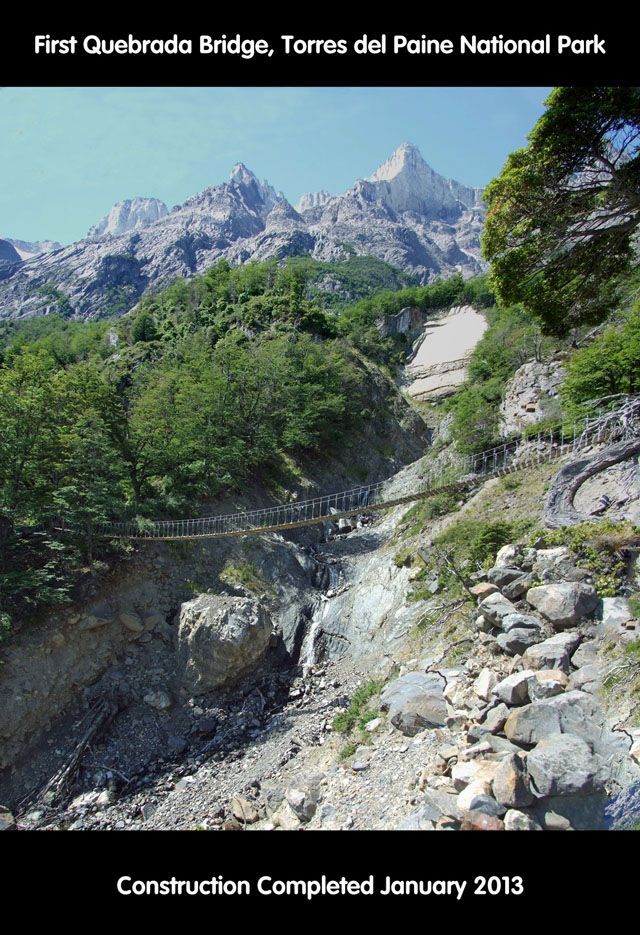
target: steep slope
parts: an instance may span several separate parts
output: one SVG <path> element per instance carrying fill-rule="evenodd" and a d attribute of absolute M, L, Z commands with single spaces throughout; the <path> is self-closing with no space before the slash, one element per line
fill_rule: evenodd
<path fill-rule="evenodd" d="M 77 315 L 83 318 L 123 314 L 134 306 L 145 291 L 165 285 L 176 276 L 190 276 L 209 268 L 223 256 L 233 263 L 308 253 L 321 260 L 343 256 L 345 242 L 358 254 L 376 256 L 415 274 L 420 283 L 461 271 L 466 277 L 484 269 L 479 241 L 484 215 L 480 189 L 471 189 L 439 176 L 425 163 L 416 147 L 404 143 L 376 173 L 342 194 L 330 198 L 326 192 L 302 196 L 295 210 L 284 197 L 238 162 L 226 183 L 205 189 L 168 213 L 163 201 L 139 198 L 117 204 L 81 241 L 64 248 L 5 265 L 0 293 L 0 317 L 11 318 L 44 313 L 41 286 L 53 286 L 65 295 Z"/>

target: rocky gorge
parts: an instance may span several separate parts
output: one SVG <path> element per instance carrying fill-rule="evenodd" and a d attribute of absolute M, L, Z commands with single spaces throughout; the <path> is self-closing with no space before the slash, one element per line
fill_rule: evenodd
<path fill-rule="evenodd" d="M 602 534 L 624 569 L 620 596 L 600 597 L 598 571 L 583 562 L 571 541 L 557 546 L 549 533 L 501 547 L 490 567 L 457 569 L 463 589 L 451 590 L 449 565 L 456 561 L 433 540 L 463 518 L 528 515 L 539 524 L 542 493 L 557 473 L 557 464 L 530 469 L 523 484 L 491 480 L 463 495 L 452 513 L 434 519 L 425 532 L 408 529 L 406 507 L 329 523 L 289 536 L 245 536 L 237 540 L 141 545 L 115 577 L 62 617 L 50 618 L 20 648 L 9 650 L 3 675 L 3 822 L 5 827 L 86 830 L 204 829 L 211 830 L 588 830 L 630 826 L 639 820 L 640 732 L 634 725 L 635 697 L 623 687 L 633 677 L 639 625 L 631 595 L 638 589 L 633 536 Z M 582 506 L 593 510 L 602 490 L 616 491 L 611 518 L 637 522 L 639 495 L 637 456 L 585 481 Z M 414 490 L 428 462 L 421 457 L 400 470 L 389 481 L 390 497 Z M 51 698 L 59 693 L 59 715 L 51 717 Z"/>

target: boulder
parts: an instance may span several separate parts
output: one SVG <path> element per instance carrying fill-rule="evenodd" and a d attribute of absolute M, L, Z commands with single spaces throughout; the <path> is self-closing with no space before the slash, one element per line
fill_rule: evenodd
<path fill-rule="evenodd" d="M 526 704 L 529 700 L 528 687 L 529 682 L 536 676 L 533 670 L 525 670 L 524 671 L 512 674 L 498 683 L 493 690 L 492 694 L 508 705 L 515 706 Z"/>
<path fill-rule="evenodd" d="M 584 691 L 592 691 L 598 686 L 600 678 L 599 667 L 594 664 L 583 666 L 571 674 L 568 684 L 568 690 L 578 689 Z"/>
<path fill-rule="evenodd" d="M 553 697 L 564 692 L 567 687 L 569 681 L 567 675 L 559 669 L 545 669 L 535 672 L 534 678 L 528 681 L 527 686 L 529 699 L 533 702 L 540 701 Z"/>
<path fill-rule="evenodd" d="M 509 808 L 519 808 L 529 806 L 535 799 L 531 792 L 524 761 L 521 755 L 513 754 L 504 758 L 498 765 L 493 777 L 492 789 L 493 795 L 500 804 Z"/>
<path fill-rule="evenodd" d="M 579 737 L 566 734 L 562 734 L 542 740 L 528 755 L 527 766 L 530 782 L 539 796 L 583 794 L 598 791 L 596 778 L 601 765 L 599 757 L 594 756 L 586 742 Z"/>
<path fill-rule="evenodd" d="M 540 799 L 532 809 L 533 813 L 542 826 L 544 830 L 605 830 L 605 810 L 606 796 L 600 792 L 595 794 L 551 796 Z"/>
<path fill-rule="evenodd" d="M 547 707 L 544 703 L 528 704 L 516 709 L 511 713 L 504 726 L 504 732 L 507 738 L 514 743 L 528 745 L 537 743 L 552 735 L 561 733 L 559 713 L 554 709 Z"/>
<path fill-rule="evenodd" d="M 525 664 L 532 669 L 536 670 L 547 669 L 559 669 L 568 674 L 570 667 L 570 660 L 580 641 L 580 635 L 576 633 L 560 633 L 529 648 L 524 652 L 523 657 Z"/>
<path fill-rule="evenodd" d="M 533 814 L 521 810 L 511 809 L 506 812 L 504 819 L 503 818 L 505 830 L 510 831 L 543 831 L 542 826 Z"/>
<path fill-rule="evenodd" d="M 513 629 L 530 629 L 543 630 L 543 624 L 538 618 L 527 614 L 515 613 L 506 615 L 502 620 L 500 626 L 504 632 L 508 632 Z"/>
<path fill-rule="evenodd" d="M 484 701 L 488 700 L 494 688 L 498 681 L 498 677 L 493 670 L 485 667 L 480 672 L 473 686 L 476 695 Z"/>
<path fill-rule="evenodd" d="M 497 642 L 507 655 L 513 656 L 517 655 L 521 655 L 530 647 L 544 640 L 544 635 L 539 629 L 527 628 L 519 628 L 515 627 L 507 632 L 500 633 L 497 637 Z"/>
<path fill-rule="evenodd" d="M 597 616 L 602 622 L 605 631 L 609 630 L 615 635 L 618 630 L 628 621 L 634 618 L 630 609 L 628 601 L 625 597 L 615 597 L 613 598 L 603 598 L 598 607 Z"/>
<path fill-rule="evenodd" d="M 494 625 L 499 626 L 502 619 L 506 616 L 517 612 L 516 607 L 500 593 L 495 593 L 481 601 L 478 608 L 481 615 L 482 615 Z"/>
<path fill-rule="evenodd" d="M 286 790 L 286 799 L 290 807 L 301 821 L 309 821 L 315 813 L 320 797 L 320 783 L 323 775 L 319 773 L 311 773 L 298 778 L 295 785 Z"/>
<path fill-rule="evenodd" d="M 178 664 L 182 687 L 192 695 L 199 695 L 231 683 L 252 669 L 263 657 L 268 647 L 272 629 L 271 619 L 265 607 L 254 599 L 203 594 L 191 601 L 184 603 L 181 608 L 178 635 Z"/>
<path fill-rule="evenodd" d="M 521 546 L 509 544 L 502 547 L 498 552 L 495 561 L 495 566 L 512 566 L 517 558 L 522 554 Z"/>
<path fill-rule="evenodd" d="M 596 608 L 599 600 L 595 588 L 585 584 L 572 582 L 544 585 L 529 589 L 526 595 L 527 602 L 545 616 L 557 630 L 575 626 L 581 618 L 590 613 Z"/>
<path fill-rule="evenodd" d="M 536 744 L 556 734 L 572 734 L 588 742 L 590 746 L 607 747 L 607 733 L 601 725 L 601 717 L 598 704 L 592 696 L 580 691 L 571 691 L 515 709 L 509 717 L 505 725 L 504 731 L 508 739 L 515 743 Z"/>
<path fill-rule="evenodd" d="M 232 799 L 231 806 L 232 813 L 235 819 L 246 824 L 252 824 L 259 820 L 260 816 L 254 804 L 242 796 L 237 796 Z"/>
<path fill-rule="evenodd" d="M 489 570 L 487 575 L 489 583 L 495 585 L 499 588 L 503 588 L 503 586 L 507 585 L 516 579 L 522 577 L 522 569 L 515 567 L 511 567 L 500 565 Z"/>
<path fill-rule="evenodd" d="M 444 726 L 447 718 L 447 705 L 443 693 L 443 683 L 441 678 L 434 674 L 413 672 L 400 677 L 385 687 L 380 698 L 380 710 L 388 710 L 391 723 L 408 736 L 412 736 L 421 731 Z"/>
<path fill-rule="evenodd" d="M 571 657 L 571 662 L 577 669 L 587 665 L 595 664 L 597 661 L 597 646 L 595 641 L 589 641 L 581 644 Z"/>
<path fill-rule="evenodd" d="M 490 709 L 483 724 L 490 733 L 497 733 L 502 730 L 509 716 L 509 709 L 503 702 Z"/>
<path fill-rule="evenodd" d="M 534 573 L 524 573 L 504 586 L 502 590 L 505 597 L 512 601 L 517 600 L 531 588 L 535 579 Z"/>
<path fill-rule="evenodd" d="M 481 601 L 492 594 L 499 593 L 499 588 L 494 584 L 490 584 L 486 582 L 480 582 L 469 589 L 471 593 Z"/>

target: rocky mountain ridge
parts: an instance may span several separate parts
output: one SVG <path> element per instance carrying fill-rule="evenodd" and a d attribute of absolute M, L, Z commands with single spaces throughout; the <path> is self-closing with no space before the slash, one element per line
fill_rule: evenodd
<path fill-rule="evenodd" d="M 164 202 L 154 198 L 135 198 L 115 204 L 101 220 L 89 230 L 87 237 L 116 236 L 127 232 L 145 227 L 168 214 L 169 210 Z"/>
<path fill-rule="evenodd" d="M 64 248 L 24 260 L 5 260 L 0 271 L 0 317 L 11 318 L 41 314 L 56 307 L 49 289 L 44 300 L 42 286 L 53 286 L 68 299 L 77 316 L 84 318 L 123 313 L 133 307 L 145 290 L 164 286 L 176 276 L 188 277 L 205 270 L 224 257 L 233 263 L 310 253 L 316 259 L 327 260 L 343 257 L 346 245 L 360 255 L 373 255 L 414 274 L 421 283 L 460 271 L 467 277 L 484 270 L 479 241 L 485 210 L 481 199 L 482 189 L 469 188 L 439 176 L 425 163 L 416 147 L 405 143 L 370 178 L 357 181 L 350 190 L 332 197 L 325 192 L 303 195 L 296 208 L 241 163 L 235 165 L 227 182 L 208 188 L 167 212 L 163 201 L 140 198 L 114 206 L 83 240 Z"/>

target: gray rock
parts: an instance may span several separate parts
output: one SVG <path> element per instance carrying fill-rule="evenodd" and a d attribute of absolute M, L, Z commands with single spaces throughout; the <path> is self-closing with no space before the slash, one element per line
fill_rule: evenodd
<path fill-rule="evenodd" d="M 506 813 L 503 819 L 506 831 L 542 831 L 543 829 L 539 821 L 530 813 L 523 811 L 514 809 L 510 809 Z"/>
<path fill-rule="evenodd" d="M 570 667 L 571 656 L 579 644 L 581 636 L 577 633 L 560 633 L 526 650 L 523 655 L 524 661 L 527 666 L 534 670 L 558 668 L 568 674 Z"/>
<path fill-rule="evenodd" d="M 534 798 L 531 792 L 523 757 L 516 754 L 504 758 L 499 764 L 493 776 L 492 791 L 496 800 L 504 806 L 511 808 L 519 808 L 528 806 L 533 802 Z"/>
<path fill-rule="evenodd" d="M 513 711 L 505 725 L 505 733 L 508 739 L 516 743 L 536 744 L 555 734 L 564 733 L 576 735 L 591 744 L 603 745 L 606 732 L 603 732 L 601 715 L 598 704 L 592 696 L 580 691 L 571 691 L 545 700 L 526 705 Z"/>
<path fill-rule="evenodd" d="M 500 565 L 489 570 L 487 576 L 490 583 L 495 585 L 502 589 L 504 585 L 506 585 L 518 578 L 522 577 L 522 569 Z"/>
<path fill-rule="evenodd" d="M 485 667 L 480 672 L 473 686 L 475 693 L 483 700 L 488 700 L 494 687 L 499 679 L 493 670 Z"/>
<path fill-rule="evenodd" d="M 144 696 L 144 702 L 150 706 L 159 710 L 165 710 L 172 706 L 172 699 L 168 692 L 161 690 L 155 690 Z"/>
<path fill-rule="evenodd" d="M 533 573 L 520 574 L 521 575 L 503 587 L 502 591 L 505 597 L 512 601 L 518 600 L 523 595 L 532 587 L 535 577 Z"/>
<path fill-rule="evenodd" d="M 444 726 L 447 718 L 447 705 L 443 693 L 443 680 L 435 674 L 427 673 L 410 673 L 397 679 L 385 687 L 380 697 L 380 710 L 388 710 L 391 723 L 408 736 L 412 736 L 423 730 Z"/>
<path fill-rule="evenodd" d="M 605 826 L 604 813 L 606 798 L 605 794 L 593 794 L 591 795 L 555 796 L 541 799 L 532 809 L 535 816 L 545 830 L 604 830 Z"/>
<path fill-rule="evenodd" d="M 568 685 L 568 679 L 565 673 L 559 669 L 536 671 L 534 678 L 527 683 L 528 695 L 531 702 L 542 701 L 560 694 L 565 691 Z"/>
<path fill-rule="evenodd" d="M 495 561 L 495 566 L 503 566 L 512 567 L 517 558 L 522 555 L 522 550 L 519 545 L 509 544 L 502 547 L 498 552 Z"/>
<path fill-rule="evenodd" d="M 481 794 L 475 796 L 471 801 L 468 811 L 478 811 L 490 816 L 500 818 L 505 814 L 506 810 L 505 806 L 496 801 L 493 797 L 485 794 Z"/>
<path fill-rule="evenodd" d="M 516 613 L 507 615 L 502 620 L 500 626 L 505 633 L 515 628 L 522 629 L 532 629 L 542 631 L 544 627 L 543 623 L 536 617 L 526 614 Z"/>
<path fill-rule="evenodd" d="M 509 716 L 509 709 L 506 704 L 501 704 L 497 705 L 490 710 L 485 718 L 484 725 L 490 733 L 497 733 L 502 730 Z"/>
<path fill-rule="evenodd" d="M 455 794 L 444 792 L 437 790 L 427 789 L 424 795 L 424 809 L 429 808 L 429 812 L 424 813 L 427 817 L 435 816 L 433 820 L 437 821 L 440 816 L 453 818 L 457 821 L 461 821 L 463 817 L 462 813 L 457 803 L 458 796 Z"/>
<path fill-rule="evenodd" d="M 579 689 L 585 691 L 592 690 L 600 680 L 599 669 L 597 665 L 592 664 L 581 667 L 571 674 L 567 688 L 570 690 Z M 592 688 L 586 688 L 590 684 Z"/>
<path fill-rule="evenodd" d="M 604 821 L 606 829 L 621 829 L 628 830 L 640 823 L 640 779 L 638 779 L 613 798 L 607 802 L 604 812 Z"/>
<path fill-rule="evenodd" d="M 509 656 L 521 655 L 530 647 L 544 640 L 544 635 L 541 630 L 530 628 L 514 628 L 505 633 L 500 633 L 497 637 L 497 643 Z"/>
<path fill-rule="evenodd" d="M 513 711 L 505 724 L 504 731 L 507 738 L 513 742 L 520 744 L 534 744 L 554 734 L 559 734 L 561 731 L 559 714 L 556 710 L 548 708 L 543 702 L 524 706 Z"/>
<path fill-rule="evenodd" d="M 507 705 L 514 706 L 518 706 L 527 703 L 529 698 L 528 691 L 528 684 L 536 676 L 533 670 L 525 670 L 509 676 L 498 683 L 493 690 L 493 694 Z"/>
<path fill-rule="evenodd" d="M 563 629 L 574 626 L 578 623 L 580 619 L 594 610 L 598 603 L 597 591 L 592 586 L 579 583 L 561 583 L 540 586 L 532 588 L 527 592 L 526 599 L 529 604 L 534 607 L 547 618 L 556 629 Z"/>
<path fill-rule="evenodd" d="M 537 550 L 533 569 L 536 575 L 542 574 L 545 570 L 559 565 L 572 559 L 572 554 L 570 549 L 566 546 L 555 547 Z"/>
<path fill-rule="evenodd" d="M 517 612 L 516 607 L 500 593 L 496 593 L 490 595 L 478 604 L 479 613 L 496 626 L 499 626 L 503 617 Z"/>
<path fill-rule="evenodd" d="M 205 594 L 183 604 L 181 608 L 178 635 L 178 661 L 182 686 L 192 695 L 199 695 L 231 683 L 252 669 L 263 657 L 268 647 L 272 629 L 272 623 L 269 613 L 260 602 L 246 598 L 232 597 Z"/>
<path fill-rule="evenodd" d="M 489 734 L 486 739 L 490 745 L 492 750 L 497 753 L 518 753 L 522 752 L 522 748 L 513 743 L 502 736 Z"/>
<path fill-rule="evenodd" d="M 595 664 L 597 661 L 597 645 L 595 641 L 591 641 L 587 642 L 583 642 L 573 654 L 571 658 L 571 662 L 577 669 L 587 665 Z"/>
<path fill-rule="evenodd" d="M 564 733 L 558 736 L 549 737 L 541 741 L 528 755 L 527 768 L 532 789 L 540 796 L 583 794 L 599 791 L 597 777 L 601 767 L 600 759 L 592 753 L 588 744 L 579 737 Z"/>
<path fill-rule="evenodd" d="M 405 831 L 425 831 L 434 830 L 436 821 L 441 816 L 431 807 L 425 806 L 416 810 L 396 825 L 394 830 Z M 435 818 L 431 817 L 435 814 Z"/>
<path fill-rule="evenodd" d="M 296 781 L 296 785 L 287 789 L 286 798 L 289 805 L 301 821 L 309 821 L 315 813 L 320 797 L 320 782 L 323 774 L 312 773 L 301 777 Z"/>
<path fill-rule="evenodd" d="M 615 631 L 623 624 L 633 618 L 633 616 L 628 601 L 625 597 L 616 597 L 612 598 L 603 598 L 600 602 L 597 611 L 597 616 L 602 622 L 605 629 L 611 628 Z"/>

